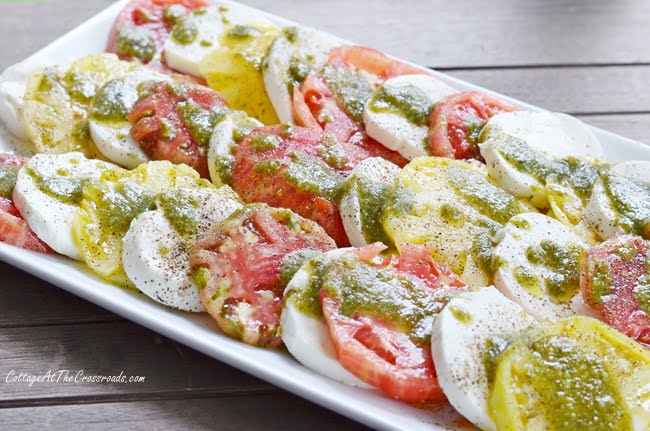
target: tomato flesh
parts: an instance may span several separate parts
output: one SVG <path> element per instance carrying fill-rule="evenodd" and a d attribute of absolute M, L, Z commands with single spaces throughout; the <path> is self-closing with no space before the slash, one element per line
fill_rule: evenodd
<path fill-rule="evenodd" d="M 226 333 L 250 344 L 268 347 L 278 347 L 282 342 L 279 327 L 283 289 L 280 282 L 280 269 L 283 258 L 292 252 L 302 249 L 327 251 L 335 248 L 335 243 L 324 231 L 313 222 L 303 219 L 287 210 L 258 205 L 235 214 L 194 246 L 190 258 L 193 269 L 206 268 L 210 274 L 209 282 L 199 291 L 202 301 L 208 311 Z"/>
<path fill-rule="evenodd" d="M 443 400 L 445 396 L 438 382 L 430 350 L 430 343 L 417 342 L 397 327 L 388 316 L 367 315 L 359 311 L 349 315 L 342 315 L 340 298 L 331 296 L 325 289 L 321 289 L 320 295 L 323 312 L 338 358 L 343 367 L 365 382 L 380 389 L 391 397 L 413 403 L 423 403 Z M 466 289 L 464 283 L 443 266 L 432 261 L 426 246 L 410 245 L 404 248 L 406 253 L 397 258 L 378 259 L 377 256 L 383 248 L 380 244 L 373 244 L 352 252 L 360 259 L 381 268 L 388 267 L 402 276 L 409 275 L 422 282 L 411 288 L 424 289 L 431 289 L 441 294 L 440 298 L 445 301 Z"/>
<path fill-rule="evenodd" d="M 127 117 L 133 125 L 130 132 L 133 139 L 140 144 L 147 156 L 153 160 L 168 160 L 177 164 L 184 163 L 194 168 L 203 177 L 208 178 L 207 153 L 210 128 L 214 126 L 210 121 L 210 117 L 218 118 L 215 109 L 226 105 L 225 100 L 215 91 L 199 84 L 183 83 L 154 82 L 145 84 L 143 96 L 135 103 Z M 196 118 L 184 119 L 182 111 L 190 106 Z M 199 132 L 203 129 L 201 137 L 191 130 L 192 123 Z"/>
<path fill-rule="evenodd" d="M 648 242 L 637 236 L 623 235 L 609 240 L 588 250 L 586 255 L 580 280 L 581 291 L 585 302 L 595 310 L 603 321 L 650 349 L 650 317 L 648 313 L 650 305 L 650 259 Z"/>
<path fill-rule="evenodd" d="M 470 91 L 451 95 L 436 105 L 431 113 L 429 121 L 429 146 L 430 154 L 434 156 L 461 159 L 480 158 L 480 154 L 476 141 L 477 135 L 485 121 L 498 113 L 516 111 L 516 107 L 485 93 L 474 91 Z"/>
<path fill-rule="evenodd" d="M 247 203 L 262 202 L 275 207 L 289 208 L 298 214 L 319 224 L 341 247 L 349 244 L 338 208 L 333 196 L 305 185 L 310 178 L 305 178 L 305 184 L 290 180 L 293 168 L 302 169 L 305 177 L 309 177 L 316 173 L 303 166 L 305 160 L 329 174 L 327 180 L 335 182 L 343 181 L 346 172 L 350 170 L 349 162 L 336 167 L 328 164 L 319 153 L 325 135 L 320 130 L 297 127 L 288 132 L 282 132 L 282 126 L 268 126 L 254 130 L 241 141 L 235 152 L 235 159 L 231 186 Z M 261 136 L 277 137 L 277 146 L 265 151 L 259 151 L 252 143 Z M 302 161 L 295 159 L 296 154 L 302 155 Z M 323 181 L 316 178 L 315 181 Z"/>

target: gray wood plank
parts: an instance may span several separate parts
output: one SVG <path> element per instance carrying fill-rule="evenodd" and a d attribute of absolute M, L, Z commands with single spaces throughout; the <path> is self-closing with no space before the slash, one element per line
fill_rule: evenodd
<path fill-rule="evenodd" d="M 330 0 L 326 3 L 314 0 L 243 0 L 248 4 L 308 25 L 317 27 L 361 44 L 371 46 L 427 66 L 440 67 L 476 67 L 489 66 L 650 62 L 650 50 L 646 49 L 650 36 L 650 2 L 639 0 L 612 1 L 598 0 L 587 2 L 580 0 L 492 0 L 487 7 L 483 0 L 449 2 L 442 0 L 376 0 L 372 2 L 352 2 L 345 0 Z M 0 54 L 0 69 L 20 60 L 89 17 L 110 3 L 109 0 L 60 0 L 53 2 L 0 4 Z"/>
<path fill-rule="evenodd" d="M 274 390 L 272 386 L 222 363 L 129 322 L 114 322 L 96 324 L 0 329 L 0 407 L 34 404 L 34 399 L 49 400 L 70 397 L 83 398 L 79 402 L 88 397 L 101 399 L 116 400 L 135 396 L 153 399 L 195 395 L 200 396 L 208 394 L 236 394 Z M 59 374 L 59 370 L 69 370 L 68 376 L 73 379 L 80 370 L 85 376 L 94 375 L 113 376 L 122 373 L 127 376 L 145 376 L 143 383 L 101 383 L 64 381 L 64 373 Z M 12 380 L 23 372 L 32 375 L 44 375 L 49 371 L 58 376 L 50 381 L 36 382 L 32 384 Z"/>
<path fill-rule="evenodd" d="M 586 123 L 617 133 L 650 146 L 650 114 L 629 114 L 627 115 L 596 115 L 578 116 Z"/>
<path fill-rule="evenodd" d="M 2 429 L 6 431 L 15 431 L 31 429 L 81 429 L 89 431 L 124 430 L 202 430 L 237 431 L 258 430 L 273 431 L 314 430 L 366 430 L 368 429 L 337 414 L 318 407 L 287 393 L 280 393 L 271 395 L 246 396 L 231 398 L 187 399 L 150 402 L 139 402 L 81 405 L 71 405 L 8 409 L 0 409 L 0 421 Z"/>
<path fill-rule="evenodd" d="M 647 84 L 650 80 L 650 66 L 609 66 L 605 67 L 567 67 L 523 68 L 492 70 L 476 70 L 450 71 L 446 73 L 489 89 L 547 109 L 571 113 L 650 113 L 650 94 L 647 90 Z"/>
<path fill-rule="evenodd" d="M 121 320 L 118 316 L 110 312 L 9 265 L 0 261 L 0 272 L 2 279 L 0 283 L 0 328 L 20 326 L 32 326 L 112 321 Z"/>

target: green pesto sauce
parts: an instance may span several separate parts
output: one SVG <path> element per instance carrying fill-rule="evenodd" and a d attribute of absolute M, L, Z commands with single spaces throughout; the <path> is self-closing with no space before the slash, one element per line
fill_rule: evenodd
<path fill-rule="evenodd" d="M 478 266 L 484 273 L 489 274 L 493 273 L 492 258 L 492 252 L 494 248 L 494 244 L 489 233 L 484 232 L 477 235 L 473 240 L 471 253 Z"/>
<path fill-rule="evenodd" d="M 446 223 L 452 226 L 457 227 L 461 227 L 467 222 L 467 218 L 461 209 L 456 206 L 452 204 L 443 204 L 440 208 L 440 219 Z"/>
<path fill-rule="evenodd" d="M 122 26 L 116 39 L 117 54 L 124 57 L 131 57 L 136 58 L 145 63 L 149 62 L 154 57 L 156 50 L 155 34 L 150 30 L 141 26 L 127 24 Z"/>
<path fill-rule="evenodd" d="M 501 224 L 505 224 L 511 218 L 522 211 L 519 203 L 514 197 L 500 188 L 493 184 L 482 174 L 472 169 L 450 166 L 446 171 L 447 176 L 450 184 L 457 194 L 465 198 L 469 204 L 482 214 L 495 221 Z"/>
<path fill-rule="evenodd" d="M 161 119 L 159 124 L 160 124 L 161 137 L 166 140 L 170 140 L 174 138 L 176 136 L 177 132 L 176 128 L 166 119 Z"/>
<path fill-rule="evenodd" d="M 282 33 L 287 40 L 292 44 L 297 42 L 298 32 L 298 28 L 294 26 L 290 26 L 282 29 Z"/>
<path fill-rule="evenodd" d="M 271 150 L 276 148 L 281 145 L 283 141 L 279 136 L 272 134 L 261 133 L 256 135 L 250 139 L 250 145 L 255 151 L 259 152 L 263 152 Z"/>
<path fill-rule="evenodd" d="M 605 261 L 590 259 L 589 264 L 590 283 L 591 289 L 590 294 L 592 302 L 595 304 L 601 304 L 604 298 L 611 294 L 611 288 L 612 280 L 609 265 Z"/>
<path fill-rule="evenodd" d="M 221 181 L 225 184 L 230 185 L 232 181 L 235 161 L 234 155 L 218 156 L 215 161 L 215 167 L 219 177 Z"/>
<path fill-rule="evenodd" d="M 164 213 L 166 218 L 177 232 L 184 235 L 191 235 L 197 232 L 198 228 L 198 211 L 200 203 L 196 197 L 187 195 L 178 191 L 176 192 L 162 194 L 159 199 L 160 206 Z"/>
<path fill-rule="evenodd" d="M 650 276 L 646 275 L 642 276 L 637 285 L 633 290 L 633 294 L 641 310 L 648 315 L 650 315 Z"/>
<path fill-rule="evenodd" d="M 549 273 L 543 276 L 547 293 L 556 302 L 561 303 L 568 302 L 575 294 L 579 288 L 579 284 L 580 270 L 584 253 L 583 248 L 576 244 L 570 244 L 564 248 L 553 242 L 544 239 L 538 246 L 527 247 L 526 256 L 529 262 L 535 265 L 541 265 L 548 269 Z"/>
<path fill-rule="evenodd" d="M 309 73 L 313 67 L 312 63 L 314 58 L 310 56 L 303 58 L 295 56 L 290 59 L 288 71 L 289 75 L 288 85 L 289 91 L 292 91 L 294 87 L 298 87 L 306 78 Z M 311 57 L 312 61 L 309 61 Z"/>
<path fill-rule="evenodd" d="M 116 79 L 108 82 L 98 90 L 92 104 L 90 112 L 90 117 L 96 121 L 112 123 L 127 122 L 126 118 L 131 108 L 138 98 L 138 93 L 137 89 L 120 79 Z"/>
<path fill-rule="evenodd" d="M 210 277 L 210 272 L 207 268 L 203 267 L 199 267 L 192 272 L 192 278 L 199 290 L 205 289 L 208 285 Z"/>
<path fill-rule="evenodd" d="M 527 377 L 534 388 L 541 395 L 541 402 L 549 413 L 545 418 L 550 424 L 550 429 L 557 431 L 568 431 L 579 430 L 602 431 L 632 429 L 629 416 L 624 408 L 626 404 L 617 386 L 616 379 L 611 373 L 605 359 L 599 355 L 582 352 L 577 342 L 568 336 L 546 336 L 531 343 L 528 347 L 531 351 Z"/>
<path fill-rule="evenodd" d="M 235 25 L 227 34 L 227 38 L 238 39 L 243 39 L 260 36 L 262 33 L 260 30 L 252 26 L 246 25 Z"/>
<path fill-rule="evenodd" d="M 316 148 L 318 153 L 326 163 L 336 169 L 339 169 L 349 162 L 348 157 L 344 147 L 333 134 L 324 134 L 321 139 L 321 144 Z"/>
<path fill-rule="evenodd" d="M 483 350 L 483 365 L 484 365 L 488 382 L 488 385 L 492 385 L 495 376 L 499 358 L 512 341 L 505 338 L 497 336 L 495 336 L 486 340 L 485 346 Z"/>
<path fill-rule="evenodd" d="M 110 229 L 119 232 L 126 232 L 128 229 L 132 220 L 141 213 L 154 208 L 155 200 L 155 196 L 145 187 L 132 181 L 115 182 L 113 187 L 100 191 L 101 195 L 97 210 L 98 215 L 104 229 Z M 92 182 L 87 187 L 95 188 Z"/>
<path fill-rule="evenodd" d="M 394 324 L 397 329 L 409 336 L 414 343 L 427 344 L 430 340 L 433 321 L 451 297 L 436 294 L 436 290 L 428 288 L 416 277 L 397 272 L 390 268 L 379 268 L 361 261 L 351 254 L 346 254 L 332 263 L 322 276 L 322 288 L 331 296 L 340 300 L 340 314 L 350 317 L 360 313 Z"/>
<path fill-rule="evenodd" d="M 412 85 L 396 87 L 383 85 L 374 93 L 369 103 L 369 107 L 372 111 L 381 112 L 393 113 L 401 116 L 411 123 L 417 126 L 427 126 L 430 113 L 434 105 L 422 90 Z"/>
<path fill-rule="evenodd" d="M 85 179 L 69 178 L 62 175 L 56 176 L 45 176 L 28 167 L 25 167 L 26 172 L 32 177 L 37 188 L 42 192 L 49 196 L 62 202 L 74 205 L 79 204 L 83 196 L 83 190 L 88 181 Z"/>
<path fill-rule="evenodd" d="M 339 187 L 342 182 L 341 176 L 334 170 L 319 160 L 301 151 L 294 151 L 290 155 L 293 162 L 287 168 L 285 174 L 288 181 L 293 184 L 301 190 L 308 192 L 334 200 L 337 196 Z"/>
<path fill-rule="evenodd" d="M 353 182 L 351 187 L 356 187 L 357 194 L 359 202 L 361 223 L 363 227 L 363 235 L 368 244 L 376 242 L 381 242 L 387 245 L 391 245 L 392 241 L 385 231 L 381 222 L 381 217 L 390 189 L 390 184 L 383 183 L 376 181 L 372 181 L 366 178 L 354 176 L 347 180 Z"/>
<path fill-rule="evenodd" d="M 618 218 L 617 223 L 628 233 L 632 233 L 650 240 L 650 184 L 639 180 L 611 173 L 603 173 L 601 176 L 605 190 L 613 207 L 618 214 Z"/>
<path fill-rule="evenodd" d="M 415 205 L 415 195 L 411 189 L 400 182 L 396 182 L 391 191 L 384 210 L 384 214 L 393 214 L 397 216 L 406 215 L 410 215 Z"/>
<path fill-rule="evenodd" d="M 225 114 L 225 109 L 218 107 L 211 110 L 206 110 L 200 107 L 197 103 L 192 100 L 188 100 L 178 103 L 178 109 L 183 123 L 191 133 L 193 139 L 199 146 L 204 148 L 208 146 L 212 133 L 216 124 L 222 119 Z"/>
<path fill-rule="evenodd" d="M 516 281 L 520 284 L 531 294 L 538 297 L 542 295 L 540 288 L 540 278 L 536 272 L 528 268 L 522 266 L 518 266 L 514 268 L 513 274 Z"/>
<path fill-rule="evenodd" d="M 322 70 L 322 75 L 329 87 L 333 92 L 346 114 L 358 123 L 362 123 L 362 116 L 366 103 L 372 95 L 373 91 L 366 78 L 360 73 L 350 70 L 331 67 L 327 66 Z"/>
<path fill-rule="evenodd" d="M 163 19 L 165 23 L 168 27 L 172 27 L 183 17 L 187 15 L 187 10 L 182 6 L 177 4 L 175 5 L 170 5 L 164 6 L 163 11 Z"/>
<path fill-rule="evenodd" d="M 15 166 L 0 165 L 0 197 L 11 199 L 13 191 L 17 178 L 20 168 Z"/>
<path fill-rule="evenodd" d="M 313 249 L 301 249 L 290 253 L 283 258 L 280 267 L 280 286 L 281 290 L 284 290 L 295 274 L 307 261 L 321 254 L 321 252 Z"/>
<path fill-rule="evenodd" d="M 177 43 L 183 45 L 188 45 L 194 42 L 198 36 L 198 29 L 195 23 L 187 16 L 179 19 L 173 28 L 171 35 L 173 40 Z"/>
<path fill-rule="evenodd" d="M 306 315 L 316 319 L 322 319 L 322 311 L 320 299 L 320 295 L 323 279 L 323 275 L 331 263 L 331 259 L 326 254 L 320 254 L 304 263 L 305 269 L 309 275 L 309 279 L 306 287 L 302 290 L 293 290 L 287 293 L 286 298 L 293 303 L 296 308 L 301 312 Z M 286 280 L 290 271 L 294 269 L 287 263 L 285 276 L 281 274 L 281 278 Z M 300 266 L 290 275 L 292 277 Z M 283 263 L 283 269 L 285 268 Z"/>
<path fill-rule="evenodd" d="M 449 310 L 456 320 L 465 325 L 470 325 L 473 319 L 473 315 L 468 311 L 462 308 L 457 306 L 453 305 L 449 306 Z"/>
<path fill-rule="evenodd" d="M 263 160 L 256 163 L 253 168 L 253 172 L 264 175 L 268 175 L 274 173 L 281 168 L 284 164 L 283 160 L 279 159 L 266 159 L 268 160 Z"/>
<path fill-rule="evenodd" d="M 560 160 L 552 160 L 529 146 L 523 141 L 513 138 L 508 139 L 497 144 L 497 151 L 511 164 L 519 171 L 528 174 L 544 184 L 549 176 L 553 176 L 556 182 L 567 186 L 574 190 L 578 196 L 584 201 L 589 198 L 594 184 L 598 177 L 598 168 L 587 161 L 572 157 Z"/>

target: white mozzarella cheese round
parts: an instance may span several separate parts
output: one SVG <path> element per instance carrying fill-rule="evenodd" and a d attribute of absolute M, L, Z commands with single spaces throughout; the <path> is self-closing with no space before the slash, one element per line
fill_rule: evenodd
<path fill-rule="evenodd" d="M 206 311 L 200 299 L 198 289 L 190 275 L 189 251 L 199 233 L 208 231 L 242 206 L 218 190 L 207 188 L 195 188 L 193 189 L 182 189 L 178 192 L 195 197 L 200 204 L 198 218 L 198 231 L 192 235 L 182 234 L 177 231 L 166 217 L 162 209 L 144 212 L 133 221 L 123 240 L 123 251 L 122 258 L 126 274 L 138 289 L 154 300 L 164 305 L 184 311 L 195 312 Z"/>
<path fill-rule="evenodd" d="M 378 110 L 374 105 L 378 104 L 372 102 L 366 105 L 363 114 L 363 119 L 367 133 L 373 138 L 388 148 L 398 152 L 409 161 L 419 156 L 426 156 L 428 152 L 428 128 L 427 124 L 421 125 L 415 124 L 398 111 L 388 108 Z M 446 97 L 458 91 L 438 79 L 428 75 L 403 75 L 386 80 L 375 92 L 375 96 L 381 92 L 400 92 L 400 99 L 408 100 L 409 94 L 419 103 L 426 103 L 430 108 Z"/>
<path fill-rule="evenodd" d="M 552 277 L 558 277 L 558 273 L 539 262 L 534 263 L 529 259 L 530 253 L 542 249 L 544 244 L 565 248 L 570 246 L 583 252 L 590 246 L 567 227 L 558 221 L 542 214 L 534 213 L 525 213 L 513 217 L 496 235 L 497 244 L 492 253 L 492 259 L 497 268 L 494 274 L 494 284 L 503 294 L 520 305 L 528 313 L 540 321 L 553 321 L 576 314 L 571 307 L 571 302 L 556 302 L 547 291 L 546 280 Z"/>
<path fill-rule="evenodd" d="M 38 178 L 47 178 L 55 188 L 65 191 L 76 186 L 75 181 L 80 180 L 86 180 L 99 177 L 103 171 L 117 168 L 117 166 L 98 160 L 86 159 L 83 154 L 74 152 L 57 155 L 39 154 L 31 158 L 24 168 L 19 172 L 13 194 L 13 200 L 17 208 L 30 227 L 40 239 L 57 252 L 80 261 L 80 255 L 72 235 L 72 222 L 77 209 L 77 205 L 59 198 L 52 194 L 46 192 L 40 187 Z"/>
<path fill-rule="evenodd" d="M 520 332 L 537 322 L 517 304 L 508 299 L 495 288 L 491 286 L 472 292 L 462 293 L 451 300 L 436 318 L 432 328 L 431 349 L 437 376 L 442 389 L 452 406 L 472 423 L 484 430 L 496 431 L 496 427 L 488 411 L 489 377 L 484 358 L 488 347 L 504 349 Z"/>

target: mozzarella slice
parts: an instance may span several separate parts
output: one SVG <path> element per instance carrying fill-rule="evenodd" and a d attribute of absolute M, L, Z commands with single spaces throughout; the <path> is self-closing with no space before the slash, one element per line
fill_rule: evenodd
<path fill-rule="evenodd" d="M 128 168 L 134 168 L 143 163 L 147 162 L 149 159 L 140 146 L 130 135 L 131 125 L 128 121 L 102 121 L 92 114 L 99 98 L 109 98 L 108 102 L 114 105 L 121 105 L 127 113 L 138 99 L 138 85 L 148 81 L 172 81 L 169 76 L 148 68 L 142 67 L 126 75 L 122 78 L 111 81 L 99 91 L 93 103 L 89 124 L 91 137 L 99 150 L 105 157 L 114 162 Z"/>
<path fill-rule="evenodd" d="M 380 220 L 383 198 L 391 187 L 400 169 L 394 164 L 381 158 L 376 157 L 364 160 L 356 166 L 346 181 L 347 185 L 344 189 L 339 206 L 344 228 L 352 246 L 359 247 L 378 241 L 390 242 L 384 231 Z"/>
<path fill-rule="evenodd" d="M 263 126 L 261 122 L 247 115 L 242 111 L 230 111 L 216 124 L 210 140 L 207 158 L 210 177 L 213 183 L 218 186 L 230 183 L 229 175 L 231 175 L 232 163 L 234 159 L 233 153 L 240 139 L 254 129 Z"/>
<path fill-rule="evenodd" d="M 608 239 L 618 234 L 629 233 L 629 227 L 624 225 L 625 215 L 622 216 L 615 208 L 606 190 L 602 179 L 598 179 L 594 186 L 584 214 L 587 221 L 598 233 L 604 239 Z M 650 161 L 627 161 L 618 163 L 611 168 L 610 173 L 635 180 L 639 181 L 646 184 L 650 187 Z M 635 193 L 631 188 L 628 192 L 628 198 L 630 202 L 637 201 L 634 205 L 636 210 L 640 210 L 642 204 L 647 205 L 647 199 L 639 193 Z"/>
<path fill-rule="evenodd" d="M 432 329 L 431 348 L 437 376 L 441 386 L 450 403 L 467 419 L 483 430 L 496 430 L 496 426 L 489 414 L 487 404 L 490 377 L 485 358 L 491 352 L 500 353 L 518 334 L 536 321 L 518 305 L 505 297 L 494 287 L 490 286 L 474 292 L 467 292 L 453 298 L 436 318 Z"/>
<path fill-rule="evenodd" d="M 430 75 L 403 75 L 386 80 L 376 91 L 364 109 L 363 118 L 367 134 L 388 148 L 398 152 L 404 157 L 409 160 L 428 154 L 428 114 L 436 103 L 448 96 L 458 91 Z M 417 124 L 402 113 L 398 106 L 394 106 L 395 102 L 402 104 L 408 104 L 413 108 L 427 114 L 423 123 Z"/>
<path fill-rule="evenodd" d="M 199 77 L 201 76 L 199 67 L 202 59 L 212 51 L 219 47 L 219 40 L 229 26 L 238 25 L 270 24 L 270 22 L 260 15 L 252 14 L 251 10 L 230 5 L 226 6 L 211 6 L 197 9 L 183 18 L 175 25 L 171 35 L 165 42 L 164 47 L 165 59 L 169 67 L 183 73 Z M 196 34 L 190 43 L 184 43 L 173 36 L 182 29 Z"/>
<path fill-rule="evenodd" d="M 339 362 L 326 324 L 323 320 L 312 317 L 302 312 L 296 305 L 293 299 L 294 295 L 298 295 L 309 287 L 310 280 L 313 275 L 313 268 L 308 260 L 295 274 L 285 289 L 284 298 L 284 304 L 281 316 L 282 336 L 284 344 L 292 355 L 301 363 L 308 368 L 320 374 L 347 385 L 367 388 L 371 388 L 345 369 Z M 345 253 L 350 249 L 338 249 L 323 254 L 331 258 L 337 258 Z"/>
<path fill-rule="evenodd" d="M 302 82 L 297 82 L 297 75 L 305 76 L 311 70 L 319 69 L 326 63 L 330 49 L 341 44 L 337 39 L 330 35 L 308 27 L 300 26 L 285 27 L 282 32 L 276 39 L 270 49 L 264 65 L 263 72 L 266 89 L 280 122 L 285 123 L 293 122 L 292 96 L 293 88 Z"/>
<path fill-rule="evenodd" d="M 602 159 L 604 154 L 599 141 L 589 127 L 574 117 L 563 113 L 520 111 L 496 114 L 487 122 L 480 136 L 480 151 L 486 162 L 490 176 L 496 179 L 504 189 L 520 197 L 530 198 L 532 203 L 538 207 L 546 207 L 545 186 L 545 178 L 536 178 L 517 168 L 516 164 L 508 160 L 507 153 L 516 144 L 524 144 L 526 149 L 532 150 L 531 157 L 544 157 L 551 161 L 571 156 L 588 159 Z"/>
<path fill-rule="evenodd" d="M 534 213 L 526 213 L 515 216 L 496 235 L 497 244 L 492 253 L 493 264 L 499 267 L 494 274 L 494 284 L 503 294 L 520 305 L 527 312 L 540 321 L 552 321 L 575 315 L 570 302 L 572 297 L 555 299 L 549 291 L 548 280 L 560 282 L 569 279 L 571 274 L 576 277 L 574 284 L 567 284 L 565 287 L 578 293 L 578 277 L 580 269 L 580 262 L 582 255 L 589 245 L 571 230 L 558 221 L 542 214 Z M 562 264 L 557 268 L 551 268 L 557 264 Z"/>
<path fill-rule="evenodd" d="M 205 309 L 200 299 L 198 289 L 190 276 L 189 251 L 200 232 L 205 232 L 210 230 L 243 205 L 229 198 L 226 194 L 211 188 L 179 189 L 179 192 L 185 197 L 190 197 L 200 204 L 196 209 L 198 225 L 195 232 L 183 234 L 176 230 L 163 209 L 159 209 L 142 213 L 133 221 L 123 240 L 122 260 L 126 274 L 138 289 L 154 300 L 164 305 L 184 311 L 195 312 L 203 312 Z"/>
<path fill-rule="evenodd" d="M 0 77 L 0 119 L 11 133 L 22 140 L 28 141 L 28 137 L 24 128 L 21 114 L 24 104 L 23 98 L 26 90 L 27 80 L 31 74 L 43 68 L 48 65 L 40 57 L 31 57 L 26 60 L 16 64 L 6 69 Z"/>
<path fill-rule="evenodd" d="M 57 252 L 80 261 L 80 255 L 72 235 L 72 222 L 77 209 L 74 196 L 80 196 L 81 190 L 85 182 L 91 179 L 99 177 L 103 171 L 110 169 L 117 169 L 117 166 L 98 160 L 86 159 L 79 151 L 57 155 L 39 154 L 31 158 L 24 168 L 19 172 L 13 194 L 13 200 L 17 208 L 30 227 L 40 239 Z"/>

